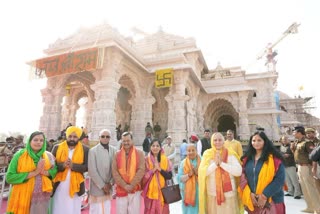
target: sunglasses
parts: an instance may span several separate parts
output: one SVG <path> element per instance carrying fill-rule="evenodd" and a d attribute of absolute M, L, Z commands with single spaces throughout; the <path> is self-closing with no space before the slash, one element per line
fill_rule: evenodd
<path fill-rule="evenodd" d="M 102 135 L 99 137 L 104 138 L 110 138 L 110 136 L 106 135 Z"/>

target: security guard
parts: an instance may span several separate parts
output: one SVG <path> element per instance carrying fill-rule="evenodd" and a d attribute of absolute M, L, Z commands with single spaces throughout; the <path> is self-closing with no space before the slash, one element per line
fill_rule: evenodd
<path fill-rule="evenodd" d="M 311 128 L 307 128 L 305 129 L 306 135 L 306 140 L 309 141 L 313 142 L 315 147 L 319 146 L 320 141 L 316 136 L 316 131 L 315 129 L 310 127 Z"/>
<path fill-rule="evenodd" d="M 307 206 L 306 210 L 302 210 L 302 212 L 313 213 L 320 213 L 320 205 L 318 202 L 320 195 L 315 185 L 314 179 L 312 176 L 311 170 L 312 166 L 312 162 L 309 158 L 309 154 L 314 148 L 313 142 L 305 140 L 305 128 L 302 126 L 296 126 L 293 131 L 293 134 L 296 140 L 293 144 L 292 142 L 291 148 L 294 154 L 294 158 L 296 163 L 298 167 L 298 174 L 302 190 Z"/>

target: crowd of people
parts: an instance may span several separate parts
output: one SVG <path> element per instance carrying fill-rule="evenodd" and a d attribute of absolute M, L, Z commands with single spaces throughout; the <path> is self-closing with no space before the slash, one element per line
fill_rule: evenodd
<path fill-rule="evenodd" d="M 281 146 L 279 150 L 261 129 L 251 135 L 246 151 L 243 152 L 241 143 L 234 139 L 234 133 L 231 129 L 226 132 L 226 136 L 218 132 L 212 133 L 206 129 L 201 140 L 196 134 L 191 135 L 188 140 L 183 140 L 180 146 L 180 161 L 176 157 L 176 149 L 171 136 L 167 136 L 162 143 L 160 139 L 152 138 L 152 133 L 147 131 L 142 150 L 136 146 L 131 132 L 122 132 L 121 137 L 121 147 L 117 148 L 109 144 L 113 133 L 107 129 L 101 130 L 99 134 L 99 143 L 91 148 L 82 142 L 84 138 L 83 129 L 71 125 L 64 130 L 65 137 L 58 143 L 53 143 L 48 152 L 48 142 L 44 134 L 38 131 L 31 134 L 26 142 L 25 148 L 21 147 L 14 155 L 7 170 L 6 181 L 12 185 L 7 208 L 7 213 L 51 213 L 56 214 L 65 213 L 76 214 L 81 214 L 81 197 L 86 190 L 84 173 L 88 172 L 90 183 L 89 193 L 90 197 L 90 205 L 89 212 L 93 214 L 110 213 L 111 209 L 111 200 L 116 197 L 116 213 L 123 214 L 140 213 L 141 200 L 144 200 L 144 214 L 165 214 L 170 213 L 170 209 L 161 190 L 176 174 L 176 179 L 179 184 L 182 201 L 182 214 L 216 214 L 220 213 L 237 214 L 246 212 L 250 214 L 263 213 L 286 214 L 284 196 L 300 199 L 303 194 L 307 208 L 302 212 L 311 213 L 320 213 L 320 207 L 317 201 L 320 196 L 320 187 L 318 166 L 320 159 L 319 141 L 316 137 L 316 130 L 299 126 L 294 129 L 295 142 L 290 142 L 288 136 L 280 137 Z M 179 166 L 175 173 L 175 164 Z"/>

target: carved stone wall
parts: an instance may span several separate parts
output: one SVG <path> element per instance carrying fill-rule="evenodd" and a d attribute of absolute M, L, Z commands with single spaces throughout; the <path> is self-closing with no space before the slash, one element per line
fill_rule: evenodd
<path fill-rule="evenodd" d="M 107 25 L 89 29 L 83 29 L 71 36 L 63 40 L 58 40 L 45 51 L 49 56 L 65 53 L 70 50 L 80 50 L 92 47 L 105 47 L 103 62 L 103 68 L 95 71 L 82 71 L 74 74 L 52 77 L 48 79 L 47 86 L 42 92 L 44 105 L 40 125 L 40 129 L 46 133 L 48 138 L 56 138 L 60 132 L 69 122 L 76 123 L 75 113 L 79 107 L 77 103 L 81 96 L 88 96 L 88 102 L 86 108 L 86 128 L 91 134 L 91 140 L 97 140 L 100 129 L 108 128 L 114 133 L 117 126 L 120 122 L 123 128 L 127 122 L 133 134 L 135 144 L 140 146 L 145 136 L 145 127 L 148 121 L 154 126 L 157 121 L 162 128 L 161 137 L 167 134 L 171 135 L 174 142 L 180 142 L 194 132 L 202 135 L 205 128 L 217 129 L 221 116 L 228 116 L 233 117 L 238 135 L 243 139 L 248 139 L 252 130 L 252 124 L 263 126 L 270 137 L 277 138 L 277 126 L 276 119 L 278 114 L 275 108 L 274 88 L 277 77 L 276 72 L 267 73 L 247 74 L 239 67 L 224 68 L 220 65 L 213 71 L 208 70 L 206 63 L 194 39 L 186 38 L 165 33 L 161 30 L 138 41 L 124 37 L 115 29 Z M 154 88 L 155 71 L 164 68 L 173 68 L 174 77 L 173 86 L 168 89 L 158 89 Z M 66 97 L 66 84 L 71 84 L 70 96 Z M 127 95 L 120 91 L 125 88 Z M 115 136 L 111 142 L 115 144 Z"/>
<path fill-rule="evenodd" d="M 165 96 L 167 96 L 169 92 L 169 88 L 157 89 L 153 87 L 152 88 L 152 95 L 155 99 L 155 102 L 152 107 L 152 120 L 153 126 L 155 126 L 157 122 L 161 129 L 160 133 L 157 133 L 158 137 L 162 140 L 165 136 L 168 128 L 168 104 L 166 100 L 165 101 Z"/>
<path fill-rule="evenodd" d="M 173 142 L 181 142 L 182 140 L 187 138 L 186 121 L 186 102 L 189 98 L 189 96 L 185 95 L 186 84 L 188 76 L 184 72 L 183 70 L 177 70 L 176 72 L 175 70 L 174 81 L 175 83 L 172 89 L 171 93 L 166 96 L 165 99 L 168 103 L 168 129 L 167 134 L 173 137 Z"/>

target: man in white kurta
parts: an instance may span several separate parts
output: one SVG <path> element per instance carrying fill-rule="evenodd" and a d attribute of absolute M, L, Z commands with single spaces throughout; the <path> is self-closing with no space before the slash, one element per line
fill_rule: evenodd
<path fill-rule="evenodd" d="M 102 129 L 99 134 L 100 143 L 90 149 L 89 154 L 88 167 L 88 171 L 90 179 L 90 214 L 111 213 L 112 187 L 114 183 L 112 176 L 112 161 L 117 151 L 115 147 L 108 145 L 111 137 L 111 132 L 107 129 Z"/>
<path fill-rule="evenodd" d="M 70 126 L 66 131 L 66 135 L 67 139 L 60 144 L 55 145 L 53 149 L 53 154 L 56 158 L 56 163 L 58 168 L 58 172 L 55 178 L 52 211 L 53 214 L 60 214 L 64 213 L 73 214 L 81 214 L 81 196 L 85 191 L 85 185 L 84 180 L 83 173 L 87 171 L 88 156 L 89 148 L 81 144 L 79 140 L 82 133 L 81 129 L 74 126 Z M 70 196 L 70 191 L 72 189 L 76 192 Z M 79 186 L 76 184 L 71 182 L 78 182 Z M 73 186 L 77 186 L 77 188 L 71 188 Z M 77 158 L 73 157 L 77 155 Z M 65 178 L 62 174 L 65 175 L 66 174 Z M 72 181 L 72 175 L 74 178 Z"/>

